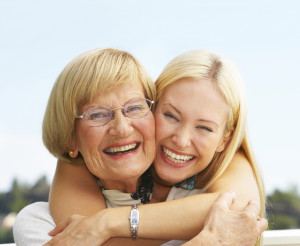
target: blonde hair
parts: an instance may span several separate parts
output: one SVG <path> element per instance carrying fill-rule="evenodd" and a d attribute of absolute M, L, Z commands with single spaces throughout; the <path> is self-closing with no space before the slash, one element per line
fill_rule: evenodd
<path fill-rule="evenodd" d="M 227 60 L 223 59 L 212 53 L 200 50 L 194 50 L 178 56 L 171 61 L 167 65 L 156 81 L 157 95 L 157 104 L 167 86 L 177 81 L 182 78 L 190 78 L 209 79 L 217 86 L 224 97 L 229 107 L 228 121 L 225 130 L 224 135 L 228 137 L 231 133 L 231 138 L 222 152 L 215 154 L 211 162 L 207 168 L 201 172 L 201 180 L 198 179 L 196 183 L 197 188 L 206 189 L 216 181 L 224 172 L 230 163 L 236 152 L 240 150 L 244 152 L 249 161 L 260 192 L 261 210 L 261 216 L 264 216 L 265 206 L 265 193 L 262 175 L 250 144 L 247 126 L 247 112 L 245 95 L 242 80 L 237 70 L 233 64 Z"/>
<path fill-rule="evenodd" d="M 72 60 L 63 70 L 58 77 L 51 92 L 44 117 L 43 124 L 43 140 L 44 144 L 51 153 L 58 158 L 69 162 L 74 160 L 67 154 L 71 150 L 74 133 L 75 115 L 78 115 L 80 108 L 93 99 L 96 93 L 100 90 L 104 91 L 126 83 L 136 83 L 136 80 L 143 85 L 145 96 L 151 100 L 155 100 L 156 91 L 153 81 L 148 73 L 136 59 L 132 55 L 127 52 L 115 49 L 95 49 L 82 54 Z M 80 155 L 78 158 L 81 159 Z"/>

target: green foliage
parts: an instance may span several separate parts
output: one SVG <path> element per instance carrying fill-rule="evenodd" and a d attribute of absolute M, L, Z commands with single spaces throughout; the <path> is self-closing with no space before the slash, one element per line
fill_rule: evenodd
<path fill-rule="evenodd" d="M 18 213 L 21 209 L 27 205 L 28 203 L 25 198 L 25 194 L 23 194 L 22 189 L 22 187 L 20 187 L 17 180 L 14 180 L 13 182 L 12 189 L 10 193 L 10 202 L 8 203 L 8 207 L 10 210 L 10 211 Z"/>
<path fill-rule="evenodd" d="M 50 187 L 45 176 L 39 179 L 33 186 L 24 185 L 20 185 L 16 178 L 12 183 L 12 187 L 10 191 L 4 193 L 0 193 L 0 218 L 5 218 L 3 217 L 11 212 L 15 212 L 18 213 L 22 208 L 29 204 L 33 203 L 37 201 L 47 201 L 48 199 L 49 191 Z M 11 229 L 7 229 L 1 228 L 2 222 L 0 219 L 0 244 L 5 243 L 13 243 L 13 234 Z"/>
<path fill-rule="evenodd" d="M 6 243 L 12 243 L 14 242 L 13 238 L 13 234 L 12 230 L 7 230 L 9 231 L 1 229 L 0 230 L 0 242 L 1 244 Z"/>
<path fill-rule="evenodd" d="M 295 186 L 287 191 L 284 192 L 277 189 L 270 195 L 268 197 L 267 215 L 269 222 L 269 230 L 287 229 L 291 229 L 300 228 L 300 197 Z"/>
<path fill-rule="evenodd" d="M 49 191 L 50 187 L 45 176 L 43 176 L 32 186 L 24 185 L 20 185 L 16 179 L 12 181 L 12 186 L 11 190 L 5 193 L 0 193 L 0 214 L 7 214 L 11 212 L 15 212 L 18 213 L 22 208 L 31 203 L 38 201 L 47 201 L 48 199 Z"/>

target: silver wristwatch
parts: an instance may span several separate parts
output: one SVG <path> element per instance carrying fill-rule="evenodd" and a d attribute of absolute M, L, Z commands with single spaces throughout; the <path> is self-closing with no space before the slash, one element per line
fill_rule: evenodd
<path fill-rule="evenodd" d="M 130 221 L 130 226 L 131 234 L 133 239 L 137 239 L 137 233 L 139 221 L 139 212 L 138 207 L 137 205 L 133 205 L 131 210 L 129 219 Z"/>

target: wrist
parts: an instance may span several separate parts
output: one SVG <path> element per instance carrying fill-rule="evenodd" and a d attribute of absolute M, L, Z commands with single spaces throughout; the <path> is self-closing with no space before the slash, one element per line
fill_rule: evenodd
<path fill-rule="evenodd" d="M 215 246 L 219 245 L 219 244 L 216 238 L 213 234 L 212 231 L 209 231 L 204 229 L 204 230 L 201 231 L 197 237 L 199 237 L 200 241 L 199 242 L 200 244 L 199 245 Z"/>
<path fill-rule="evenodd" d="M 109 237 L 126 237 L 130 238 L 131 237 L 130 224 L 128 218 L 129 215 L 131 210 L 131 207 L 120 207 L 118 208 L 108 208 L 104 210 L 103 209 L 103 213 L 99 215 L 98 222 L 98 228 L 103 232 L 99 232 L 101 233 L 106 232 L 104 233 L 108 233 Z"/>
<path fill-rule="evenodd" d="M 184 244 L 184 246 L 214 246 L 219 245 L 215 243 L 215 239 L 212 237 L 211 233 L 210 233 L 206 231 L 201 231 L 200 233 L 189 241 Z"/>

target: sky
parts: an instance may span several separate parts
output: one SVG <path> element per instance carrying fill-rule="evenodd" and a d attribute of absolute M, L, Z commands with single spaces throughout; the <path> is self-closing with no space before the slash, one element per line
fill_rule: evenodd
<path fill-rule="evenodd" d="M 300 55 L 300 1 L 296 0 L 279 1 L 275 0 L 150 0 L 54 0 L 50 1 L 28 0 L 0 0 L 0 136 L 0 191 L 7 191 L 15 177 L 22 183 L 32 184 L 42 175 L 46 175 L 51 183 L 57 161 L 44 147 L 41 138 L 41 126 L 46 105 L 52 87 L 59 73 L 69 61 L 79 54 L 91 49 L 112 47 L 129 51 L 144 65 L 155 80 L 168 61 L 183 52 L 195 49 L 206 49 L 226 57 L 236 64 L 244 80 L 247 93 L 249 125 L 251 140 L 263 173 L 267 192 L 271 192 L 275 189 L 288 189 L 292 187 L 300 187 L 300 157 L 299 152 L 300 128 L 300 81 L 299 77 Z"/>

